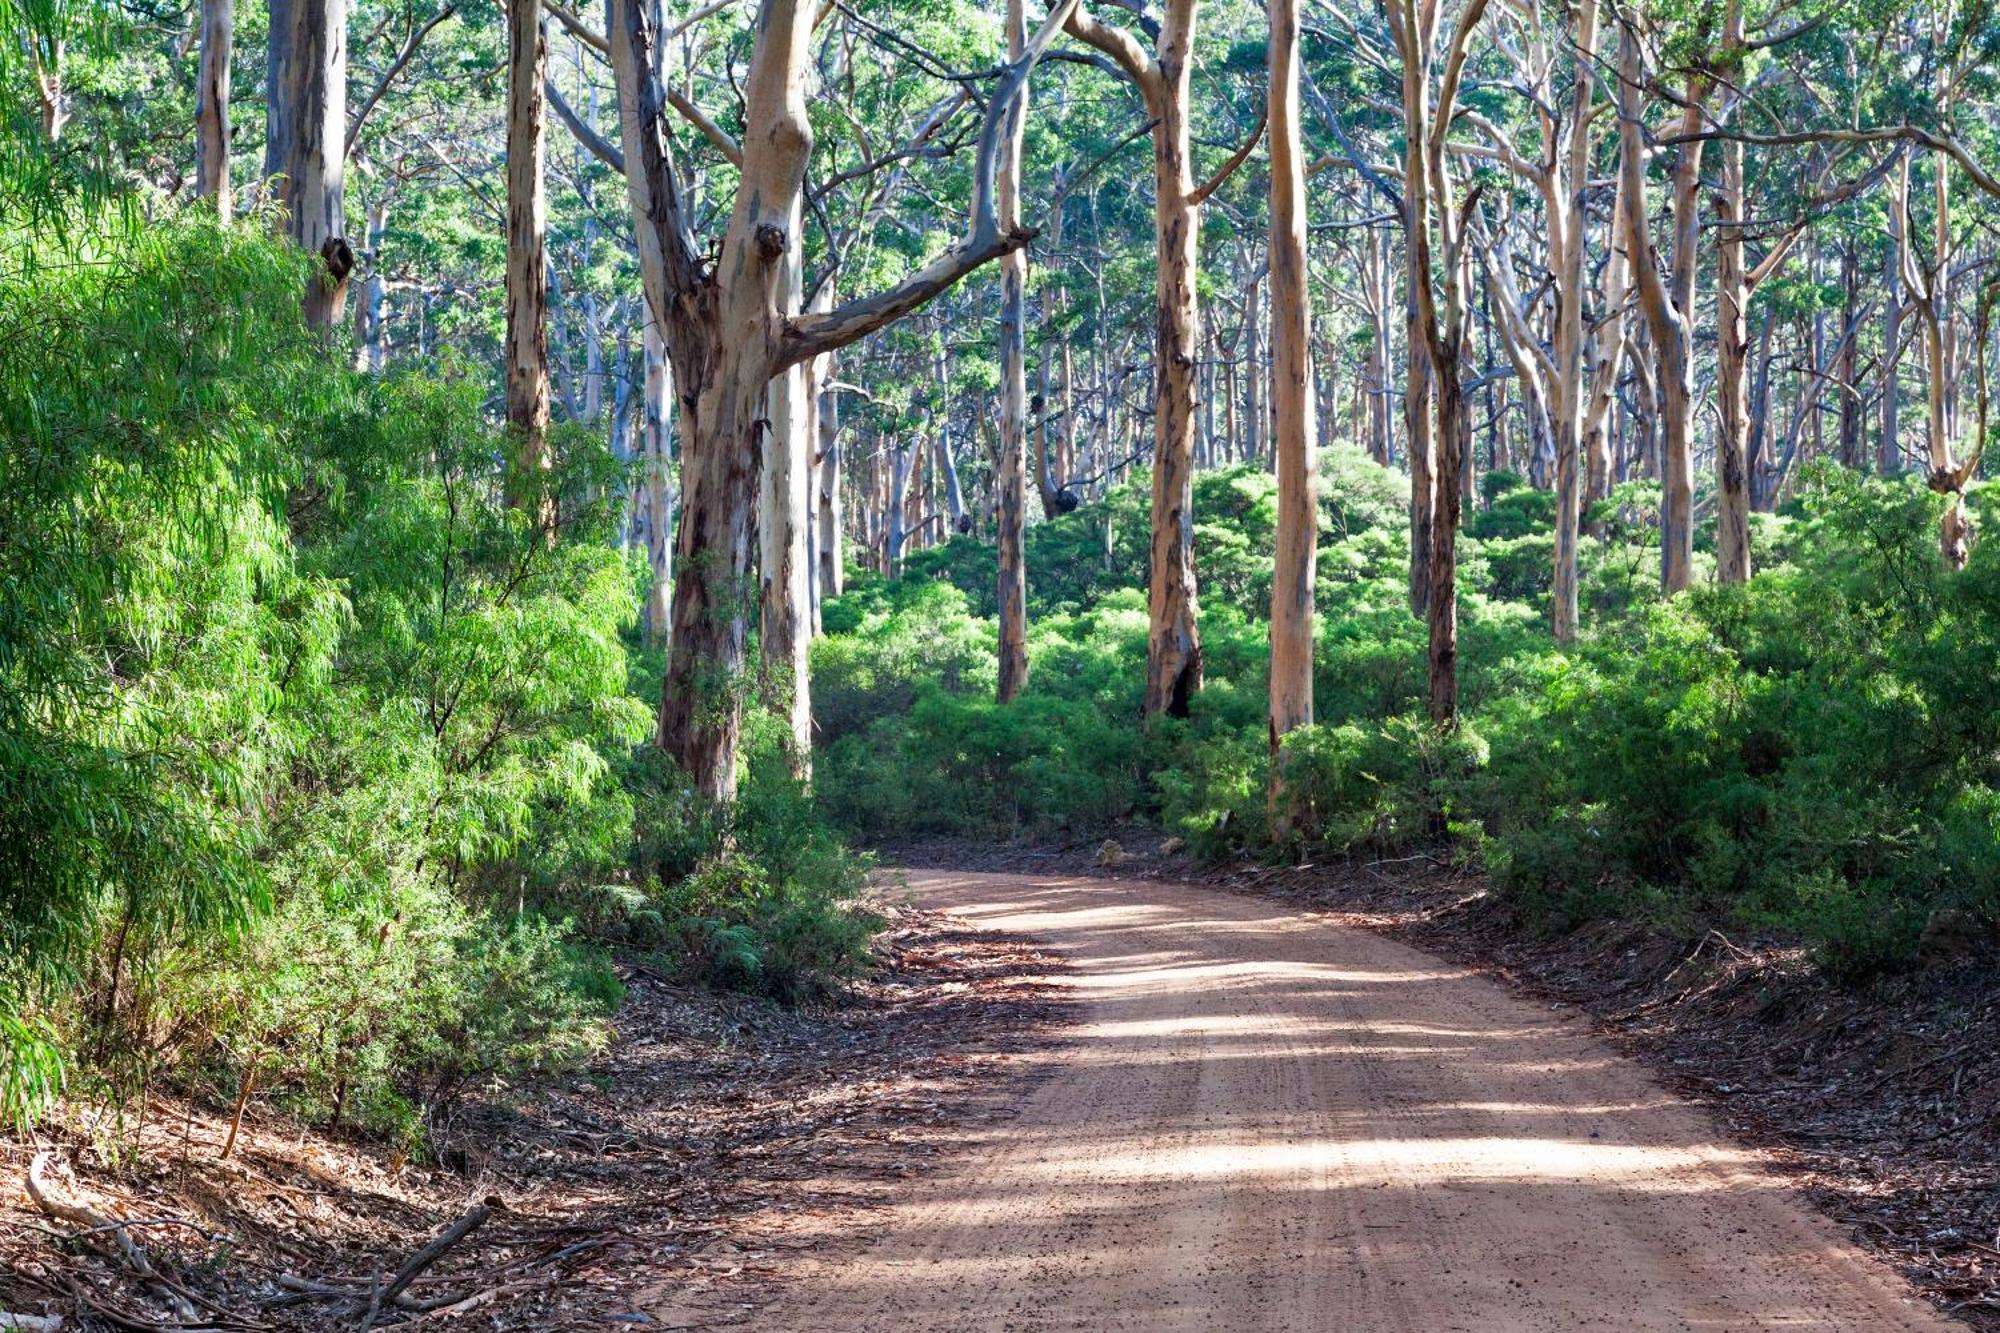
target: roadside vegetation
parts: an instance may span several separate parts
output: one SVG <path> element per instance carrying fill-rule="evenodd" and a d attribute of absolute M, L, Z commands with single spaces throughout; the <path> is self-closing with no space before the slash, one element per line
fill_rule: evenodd
<path fill-rule="evenodd" d="M 1852 978 L 1913 962 L 1926 932 L 1960 939 L 1992 929 L 2000 907 L 2000 560 L 1983 547 L 1960 573 L 1935 558 L 1936 501 L 1916 479 L 1880 480 L 1825 467 L 1756 534 L 1766 562 L 1754 583 L 1659 596 L 1653 486 L 1625 484 L 1589 518 L 1603 536 L 1585 541 L 1581 593 L 1591 631 L 1564 649 L 1547 633 L 1553 499 L 1506 472 L 1488 472 L 1461 541 L 1463 726 L 1441 737 L 1424 716 L 1425 628 L 1406 606 L 1407 499 L 1399 477 L 1350 452 L 1331 451 L 1322 473 L 1313 724 L 1286 736 L 1282 759 L 1302 814 L 1284 837 L 1269 822 L 1265 654 L 1276 484 L 1258 468 L 1202 473 L 1195 487 L 1207 683 L 1188 715 L 1137 727 L 1146 658 L 1144 477 L 1095 508 L 1028 529 L 1031 682 L 1012 704 L 993 702 L 992 548 L 965 537 L 910 557 L 901 581 L 863 580 L 827 607 L 813 662 L 820 737 L 817 790 L 835 820 L 859 837 L 1114 837 L 1128 824 L 1156 830 L 1203 856 L 1398 855 L 1429 848 L 1480 863 L 1550 931 L 1606 916 L 1640 916 L 1696 936 L 1710 925 L 1780 931 L 1810 944 L 1825 967 Z"/>

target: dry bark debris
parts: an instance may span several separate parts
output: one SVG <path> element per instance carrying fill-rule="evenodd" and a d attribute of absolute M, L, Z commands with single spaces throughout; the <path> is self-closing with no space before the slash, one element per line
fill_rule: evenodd
<path fill-rule="evenodd" d="M 1016 942 L 892 904 L 874 972 L 837 1001 L 809 1010 L 682 987 L 632 968 L 614 1045 L 582 1074 L 469 1109 L 453 1127 L 445 1166 L 413 1167 L 388 1150 L 282 1124 L 268 1108 L 253 1112 L 230 1159 L 219 1159 L 229 1109 L 153 1099 L 119 1166 L 99 1158 L 82 1123 L 41 1146 L 0 1138 L 0 1175 L 20 1181 L 40 1151 L 83 1165 L 62 1200 L 94 1199 L 90 1213 L 48 1218 L 12 1187 L 0 1195 L 0 1309 L 22 1317 L 65 1316 L 64 1330 L 193 1328 L 283 1330 L 450 1328 L 561 1330 L 753 1323 L 757 1286 L 783 1267 L 781 1220 L 800 1211 L 865 1210 L 950 1147 L 954 1127 L 1001 1114 L 1026 1064 L 1008 1057 L 1052 1038 L 1059 1009 L 1043 979 L 1060 964 Z M 194 1309 L 176 1315 L 117 1245 L 144 1222 L 144 1262 Z"/>
<path fill-rule="evenodd" d="M 2000 957 L 1963 950 L 1916 973 L 1856 988 L 1827 981 L 1794 943 L 1711 932 L 1693 941 L 1642 925 L 1602 921 L 1556 937 L 1538 930 L 1479 876 L 1430 855 L 1285 867 L 1240 862 L 1205 865 L 1129 836 L 1118 876 L 1188 881 L 1271 897 L 1349 924 L 1375 929 L 1556 1003 L 1581 1009 L 1622 1050 L 1647 1064 L 1664 1083 L 1702 1103 L 1734 1137 L 1772 1150 L 1811 1198 L 1945 1310 L 1976 1329 L 2000 1331 Z M 1034 873 L 1099 874 L 1092 845 L 990 848 L 935 843 L 883 850 L 888 861 Z"/>

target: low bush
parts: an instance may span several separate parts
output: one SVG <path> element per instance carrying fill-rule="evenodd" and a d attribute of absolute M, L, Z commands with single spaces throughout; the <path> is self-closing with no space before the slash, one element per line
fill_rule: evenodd
<path fill-rule="evenodd" d="M 1584 542 L 1581 589 L 1588 634 L 1560 651 L 1546 632 L 1553 500 L 1506 473 L 1489 474 L 1461 541 L 1461 734 L 1442 742 L 1424 721 L 1425 625 L 1408 610 L 1406 506 L 1390 473 L 1335 449 L 1322 476 L 1315 725 L 1289 736 L 1282 755 L 1297 804 L 1289 849 L 1274 847 L 1266 807 L 1265 648 L 1272 483 L 1260 472 L 1226 469 L 1197 479 L 1205 683 L 1188 718 L 1138 723 L 1145 660 L 1144 559 L 1121 565 L 1122 587 L 1030 564 L 1031 683 L 1012 705 L 991 702 L 993 628 L 964 579 L 991 571 L 962 539 L 951 557 L 952 588 L 876 586 L 829 606 L 830 637 L 816 649 L 816 689 L 867 705 L 846 713 L 818 754 L 822 803 L 836 822 L 867 838 L 926 833 L 1101 835 L 1131 821 L 1180 836 L 1201 854 L 1315 849 L 1380 854 L 1449 837 L 1486 859 L 1496 882 L 1552 930 L 1607 914 L 1779 930 L 1808 943 L 1828 970 L 1856 977 L 1913 960 L 1928 922 L 2000 922 L 2000 685 L 1991 669 L 2000 619 L 2000 555 L 1983 545 L 1962 574 L 1945 571 L 1935 552 L 1936 500 L 1915 479 L 1871 480 L 1830 468 L 1814 471 L 1786 514 L 1756 516 L 1760 573 L 1748 587 L 1703 586 L 1669 602 L 1657 594 L 1657 540 L 1644 522 L 1658 487 L 1627 482 L 1590 516 L 1603 535 Z M 1137 489 L 1031 529 L 1030 549 L 1076 549 L 1087 534 L 1144 520 Z"/>

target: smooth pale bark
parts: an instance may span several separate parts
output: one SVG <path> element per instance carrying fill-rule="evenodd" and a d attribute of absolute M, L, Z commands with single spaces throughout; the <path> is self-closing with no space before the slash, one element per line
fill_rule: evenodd
<path fill-rule="evenodd" d="M 272 178 L 290 239 L 323 261 L 308 287 L 304 307 L 308 325 L 328 328 L 340 320 L 355 256 L 344 232 L 344 173 L 346 122 L 347 0 L 271 0 L 266 92 L 267 98 L 265 177 Z"/>
<path fill-rule="evenodd" d="M 1628 25 L 1621 28 L 1618 93 L 1621 146 L 1620 163 L 1626 241 L 1657 363 L 1660 437 L 1662 588 L 1671 595 L 1690 586 L 1693 566 L 1692 491 L 1692 449 L 1694 370 L 1692 348 L 1695 259 L 1698 240 L 1703 88 L 1692 84 L 1682 91 L 1681 136 L 1673 169 L 1671 272 L 1663 280 L 1651 235 L 1644 175 L 1644 147 L 1640 132 L 1642 72 L 1636 35 Z"/>
<path fill-rule="evenodd" d="M 369 260 L 369 274 L 362 284 L 361 298 L 356 304 L 356 340 L 354 366 L 358 370 L 379 374 L 386 366 L 388 350 L 386 322 L 387 316 L 387 285 L 382 269 L 382 249 L 390 203 L 386 192 L 372 200 L 367 211 L 367 252 Z"/>
<path fill-rule="evenodd" d="M 643 340 L 643 387 L 641 397 L 641 445 L 643 464 L 644 528 L 650 578 L 643 616 L 645 630 L 651 642 L 664 642 L 669 633 L 672 580 L 673 500 L 670 466 L 671 369 L 663 339 L 650 315 L 646 318 Z"/>
<path fill-rule="evenodd" d="M 1190 97 L 1196 0 L 1169 0 L 1154 53 L 1148 54 L 1128 32 L 1098 22 L 1079 6 L 1069 20 L 1068 31 L 1115 60 L 1138 90 L 1154 125 L 1156 284 L 1154 428 L 1148 655 L 1144 713 L 1185 716 L 1202 683 L 1203 663 L 1199 633 L 1192 509 L 1199 327 L 1196 281 L 1201 211 L 1191 154 Z"/>
<path fill-rule="evenodd" d="M 507 234 L 505 388 L 507 420 L 515 436 L 516 465 L 522 478 L 549 466 L 546 443 L 551 397 L 547 337 L 548 299 L 544 178 L 543 87 L 546 65 L 546 43 L 539 4 L 515 0 L 508 9 Z M 515 494 L 528 492 L 524 482 Z"/>
<path fill-rule="evenodd" d="M 1584 420 L 1582 449 L 1585 472 L 1584 506 L 1609 498 L 1614 476 L 1609 421 L 1616 396 L 1626 344 L 1624 308 L 1629 290 L 1627 246 L 1623 233 L 1623 176 L 1619 176 L 1607 238 L 1608 250 L 1601 278 L 1601 323 L 1594 332 L 1590 403 Z M 1595 535 L 1602 525 L 1590 523 L 1586 514 L 1583 527 Z"/>
<path fill-rule="evenodd" d="M 1552 626 L 1557 642 L 1572 642 L 1579 628 L 1578 549 L 1582 526 L 1585 387 L 1584 273 L 1587 226 L 1586 196 L 1591 153 L 1592 102 L 1596 78 L 1598 4 L 1593 0 L 1574 6 L 1576 57 L 1564 159 L 1558 176 L 1552 172 L 1548 189 L 1551 262 L 1557 272 L 1552 429 L 1556 476 L 1557 511 Z"/>
<path fill-rule="evenodd" d="M 1950 298 L 1952 247 L 1949 214 L 1949 165 L 1941 155 L 1933 157 L 1934 226 L 1930 256 L 1920 256 L 1913 240 L 1914 223 L 1909 204 L 1911 161 L 1904 157 L 1891 210 L 1900 214 L 1897 236 L 1901 255 L 1903 284 L 1918 315 L 1927 371 L 1927 486 L 1948 499 L 1938 528 L 1940 556 L 1950 569 L 1962 569 L 1969 556 L 1972 526 L 1963 504 L 1963 491 L 1979 465 L 1981 441 L 1976 441 L 1966 460 L 1956 458 L 1953 390 L 1955 317 Z"/>
<path fill-rule="evenodd" d="M 1025 531 L 1026 513 L 1026 383 L 1024 322 L 1027 263 L 1025 250 L 1016 250 L 1000 260 L 1000 446 L 996 462 L 998 564 L 997 700 L 1004 704 L 1014 699 L 1027 684 Z M 1019 226 L 1021 154 L 1025 115 L 1025 91 L 1007 125 L 999 168 L 997 203 L 1000 225 L 1009 231 Z M 1024 50 L 1026 34 L 1023 0 L 1007 0 L 1006 26 L 1009 60 L 1018 60 Z M 952 491 L 957 491 L 956 470 L 951 473 Z M 1038 466 L 1045 471 L 1046 463 L 1038 449 Z"/>
<path fill-rule="evenodd" d="M 892 464 L 887 502 L 884 557 L 886 575 L 893 579 L 900 579 L 903 571 L 903 553 L 907 538 L 907 520 L 909 480 L 912 468 L 912 450 L 906 440 L 898 440 L 892 448 Z"/>
<path fill-rule="evenodd" d="M 1294 815 L 1284 782 L 1281 748 L 1284 735 L 1313 721 L 1313 657 L 1317 516 L 1316 475 L 1316 418 L 1309 368 L 1310 327 L 1307 294 L 1305 171 L 1300 128 L 1299 0 L 1271 0 L 1269 60 L 1271 373 L 1278 508 L 1270 619 L 1269 746 L 1269 804 L 1273 830 L 1281 839 L 1289 835 Z"/>
<path fill-rule="evenodd" d="M 1068 339 L 1063 339 L 1061 348 L 1064 403 L 1062 423 L 1054 446 L 1058 455 L 1052 476 L 1050 464 L 1049 421 L 1054 414 L 1051 398 L 1052 354 L 1045 349 L 1038 368 L 1038 391 L 1030 407 L 1037 417 L 1033 457 L 1035 489 L 1045 518 L 1053 518 L 1065 511 L 1063 483 L 1073 475 L 1068 456 L 1073 428 L 1071 413 L 1071 357 Z M 1047 326 L 1061 319 L 1067 308 L 1067 292 L 1057 283 L 1045 288 L 1040 305 L 1042 323 Z M 1051 207 L 1049 245 L 1051 253 L 1061 253 L 1067 191 L 1059 189 Z M 1067 507 L 1074 508 L 1073 497 Z"/>
<path fill-rule="evenodd" d="M 1243 305 L 1243 324 L 1246 331 L 1247 355 L 1245 379 L 1245 421 L 1247 426 L 1242 455 L 1244 461 L 1262 463 L 1266 459 L 1269 410 L 1267 398 L 1267 360 L 1264 349 L 1264 268 L 1260 266 L 1250 270 Z M 1239 260 L 1241 267 L 1248 268 L 1247 260 Z"/>
<path fill-rule="evenodd" d="M 1884 297 L 1880 415 L 1876 454 L 1877 471 L 1884 476 L 1895 476 L 1903 469 L 1900 430 L 1900 362 L 1903 342 L 1902 323 L 1906 307 L 1901 291 L 1903 255 L 1902 234 L 1902 211 L 1892 204 L 1889 209 L 1890 239 L 1883 277 Z"/>
<path fill-rule="evenodd" d="M 789 721 L 793 770 L 801 778 L 810 774 L 811 719 L 808 667 L 811 611 L 811 557 L 807 519 L 812 490 L 811 461 L 815 421 L 803 362 L 780 371 L 767 386 L 767 425 L 762 438 L 759 517 L 760 569 L 759 635 L 765 703 Z M 779 282 L 787 312 L 799 311 L 803 298 L 803 276 L 796 248 L 787 254 Z M 789 227 L 796 235 L 800 216 L 794 214 Z"/>
<path fill-rule="evenodd" d="M 229 221 L 234 210 L 229 170 L 231 65 L 233 52 L 233 0 L 201 0 L 201 17 L 196 88 L 196 195 L 211 200 L 221 222 Z"/>
<path fill-rule="evenodd" d="M 831 386 L 834 364 L 832 356 L 820 358 L 825 383 L 818 397 L 817 512 L 815 527 L 817 575 L 820 600 L 840 596 L 844 590 L 843 507 L 838 391 Z"/>
<path fill-rule="evenodd" d="M 70 115 L 70 102 L 63 83 L 62 71 L 66 42 L 61 36 L 45 37 L 31 36 L 28 41 L 39 103 L 42 132 L 51 146 L 59 144 Z"/>

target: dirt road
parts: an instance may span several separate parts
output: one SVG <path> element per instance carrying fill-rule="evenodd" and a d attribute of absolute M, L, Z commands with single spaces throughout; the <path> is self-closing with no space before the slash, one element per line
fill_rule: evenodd
<path fill-rule="evenodd" d="M 1890 1272 L 1863 1256 L 1767 1171 L 1757 1154 L 1719 1142 L 1707 1119 L 1593 1038 L 1582 1023 L 1517 998 L 1467 971 L 1374 935 L 1312 921 L 1264 901 L 1154 883 L 912 872 L 916 898 L 986 928 L 1033 936 L 1068 956 L 1081 1024 L 1009 1119 L 865 1220 L 819 1217 L 818 1256 L 755 1321 L 760 1328 L 820 1333 L 950 1330 L 1325 1330 L 1332 1333 L 1552 1330 L 1949 1330 Z"/>

